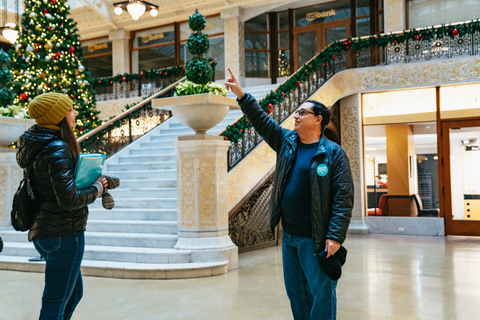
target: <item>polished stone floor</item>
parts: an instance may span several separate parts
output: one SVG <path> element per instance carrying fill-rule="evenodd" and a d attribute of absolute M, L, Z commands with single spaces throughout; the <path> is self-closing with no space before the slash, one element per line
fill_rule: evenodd
<path fill-rule="evenodd" d="M 338 286 L 338 319 L 426 319 L 471 320 L 480 319 L 480 238 L 464 237 L 421 237 L 369 235 L 365 236 L 349 236 L 345 244 L 348 251 L 347 261 Z M 281 247 L 273 247 L 239 255 L 239 269 L 222 276 L 188 280 L 126 280 L 90 277 L 84 277 L 84 297 L 72 319 L 140 319 L 144 320 L 151 319 L 292 319 L 283 283 Z M 37 319 L 42 290 L 43 274 L 0 271 L 0 319 Z"/>

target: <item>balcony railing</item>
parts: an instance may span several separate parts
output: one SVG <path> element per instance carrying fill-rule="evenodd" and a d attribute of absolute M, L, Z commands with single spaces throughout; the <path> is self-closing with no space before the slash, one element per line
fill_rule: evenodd
<path fill-rule="evenodd" d="M 267 95 L 260 103 L 266 111 L 270 103 L 273 107 L 270 116 L 280 124 L 287 118 L 331 77 L 342 70 L 383 65 L 407 63 L 437 59 L 443 59 L 469 55 L 477 55 L 480 51 L 480 21 L 476 20 L 462 23 L 415 29 L 402 32 L 375 35 L 351 39 L 341 40 L 331 44 L 299 69 L 274 91 Z M 263 140 L 251 126 L 245 124 L 245 118 L 243 117 L 229 127 L 222 133 L 228 140 L 233 140 L 229 153 L 229 170 L 237 164 Z M 229 137 L 228 131 L 232 132 L 235 128 L 241 128 L 233 139 Z"/>

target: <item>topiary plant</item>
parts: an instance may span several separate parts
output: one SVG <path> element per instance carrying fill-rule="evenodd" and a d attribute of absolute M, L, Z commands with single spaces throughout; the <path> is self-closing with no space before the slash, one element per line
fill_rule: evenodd
<path fill-rule="evenodd" d="M 193 94 L 210 93 L 226 96 L 226 88 L 212 82 L 211 80 L 214 73 L 213 67 L 209 64 L 209 60 L 204 58 L 204 54 L 207 53 L 210 47 L 208 36 L 202 32 L 206 25 L 205 17 L 196 10 L 194 14 L 189 17 L 189 26 L 193 31 L 186 44 L 188 52 L 194 56 L 186 65 L 186 73 L 187 81 L 177 86 L 175 95 L 180 96 Z"/>

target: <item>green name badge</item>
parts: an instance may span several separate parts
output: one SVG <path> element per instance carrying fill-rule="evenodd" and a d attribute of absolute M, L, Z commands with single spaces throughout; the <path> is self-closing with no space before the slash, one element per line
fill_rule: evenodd
<path fill-rule="evenodd" d="M 318 175 L 323 177 L 324 176 L 328 173 L 328 169 L 327 165 L 323 164 L 319 164 L 317 167 L 317 173 Z"/>

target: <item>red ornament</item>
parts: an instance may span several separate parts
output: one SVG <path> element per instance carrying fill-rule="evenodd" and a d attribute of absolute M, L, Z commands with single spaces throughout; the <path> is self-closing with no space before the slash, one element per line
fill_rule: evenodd
<path fill-rule="evenodd" d="M 321 65 L 325 67 L 325 63 L 324 63 Z"/>
<path fill-rule="evenodd" d="M 335 53 L 333 56 L 334 59 L 337 57 Z"/>
<path fill-rule="evenodd" d="M 456 27 L 452 32 L 452 33 L 454 36 L 458 35 L 458 30 Z"/>
<path fill-rule="evenodd" d="M 169 74 L 167 73 L 169 72 L 165 72 L 165 75 Z"/>
<path fill-rule="evenodd" d="M 51 0 L 51 2 L 50 0 L 51 4 L 55 4 L 56 2 L 56 0 Z"/>
<path fill-rule="evenodd" d="M 397 40 L 394 40 L 394 44 L 397 44 Z"/>
<path fill-rule="evenodd" d="M 72 45 L 69 50 L 69 53 L 73 54 L 74 52 L 75 54 L 75 49 Z"/>
<path fill-rule="evenodd" d="M 243 129 L 240 129 L 240 132 L 243 132 Z"/>
<path fill-rule="evenodd" d="M 224 137 L 224 140 L 228 140 L 228 137 Z"/>
<path fill-rule="evenodd" d="M 246 120 L 247 124 L 249 121 L 247 118 Z"/>
<path fill-rule="evenodd" d="M 182 67 L 182 71 L 185 71 L 185 67 Z"/>
<path fill-rule="evenodd" d="M 273 106 L 270 102 L 270 104 L 268 104 L 269 108 L 273 108 Z"/>
<path fill-rule="evenodd" d="M 44 15 L 48 13 L 48 10 L 45 8 L 43 11 L 43 13 Z"/>
<path fill-rule="evenodd" d="M 109 84 L 113 84 L 113 81 L 110 81 Z"/>
<path fill-rule="evenodd" d="M 101 84 L 101 80 L 98 80 L 98 84 Z"/>
<path fill-rule="evenodd" d="M 122 82 L 126 82 L 126 77 L 122 77 Z"/>
<path fill-rule="evenodd" d="M 375 34 L 374 39 L 378 39 L 378 36 L 376 35 Z"/>
<path fill-rule="evenodd" d="M 57 59 L 61 57 L 61 52 L 56 52 L 55 55 Z"/>
<path fill-rule="evenodd" d="M 18 53 L 18 57 L 21 57 L 23 55 L 20 53 Z"/>
<path fill-rule="evenodd" d="M 298 81 L 297 84 L 299 86 L 301 86 L 301 82 Z"/>
<path fill-rule="evenodd" d="M 282 96 L 285 96 L 285 94 L 286 93 L 282 92 Z"/>
<path fill-rule="evenodd" d="M 144 77 L 144 73 L 142 71 L 141 74 L 140 74 L 143 79 Z"/>
<path fill-rule="evenodd" d="M 28 98 L 27 94 L 23 93 L 21 93 L 19 97 L 20 100 L 23 101 L 27 101 L 28 99 Z"/>

